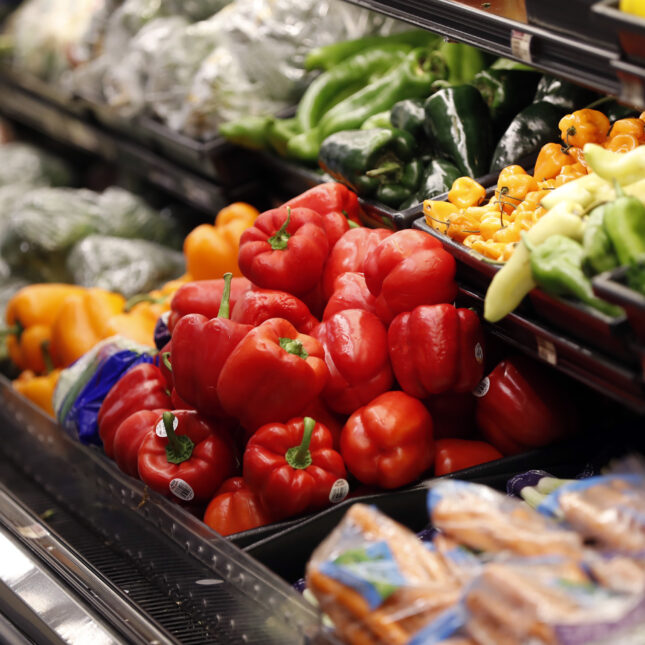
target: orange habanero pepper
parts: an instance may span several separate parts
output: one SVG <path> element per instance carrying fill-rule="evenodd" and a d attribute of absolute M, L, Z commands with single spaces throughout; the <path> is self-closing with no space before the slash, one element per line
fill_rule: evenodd
<path fill-rule="evenodd" d="M 486 191 L 484 187 L 472 178 L 464 176 L 458 178 L 454 181 L 448 194 L 448 201 L 458 207 L 463 209 L 481 204 L 485 197 Z"/>
<path fill-rule="evenodd" d="M 542 146 L 535 164 L 533 176 L 539 182 L 554 178 L 558 175 L 563 167 L 574 163 L 577 161 L 575 157 L 559 143 L 548 143 Z"/>
<path fill-rule="evenodd" d="M 593 109 L 581 109 L 564 116 L 560 121 L 558 125 L 561 134 L 561 138 L 566 147 L 573 146 L 583 148 L 586 143 L 594 143 L 602 145 L 607 138 L 610 127 L 609 119 L 601 112 Z"/>

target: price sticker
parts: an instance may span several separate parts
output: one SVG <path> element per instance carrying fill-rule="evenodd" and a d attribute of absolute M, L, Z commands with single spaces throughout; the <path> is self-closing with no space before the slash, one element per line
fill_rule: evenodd
<path fill-rule="evenodd" d="M 162 418 L 158 423 L 155 428 L 155 432 L 158 437 L 163 438 L 167 437 L 167 432 Z M 173 430 L 177 430 L 178 425 L 178 421 L 177 417 L 173 417 Z"/>
<path fill-rule="evenodd" d="M 175 478 L 169 482 L 169 488 L 170 492 L 180 499 L 184 501 L 191 501 L 194 497 L 194 492 L 191 486 L 184 480 L 179 478 Z"/>
<path fill-rule="evenodd" d="M 348 495 L 349 491 L 349 485 L 346 479 L 339 479 L 334 482 L 331 488 L 329 496 L 329 501 L 333 504 L 337 503 L 343 500 Z"/>
<path fill-rule="evenodd" d="M 553 343 L 550 341 L 540 337 L 536 337 L 538 354 L 541 359 L 548 363 L 552 365 L 557 365 L 557 351 Z"/>
<path fill-rule="evenodd" d="M 532 63 L 531 47 L 533 35 L 514 29 L 511 32 L 511 40 L 510 45 L 513 56 L 525 62 Z"/>
<path fill-rule="evenodd" d="M 475 397 L 480 398 L 484 397 L 488 393 L 490 386 L 490 381 L 488 377 L 484 377 L 472 392 Z"/>

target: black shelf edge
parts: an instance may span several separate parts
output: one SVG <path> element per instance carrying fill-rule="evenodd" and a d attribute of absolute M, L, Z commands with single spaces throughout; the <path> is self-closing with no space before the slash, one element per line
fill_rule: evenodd
<path fill-rule="evenodd" d="M 645 98 L 630 91 L 628 95 L 624 96 L 622 83 L 613 64 L 619 57 L 619 53 L 611 47 L 593 44 L 581 37 L 560 33 L 535 25 L 513 20 L 482 10 L 448 0 L 401 0 L 390 2 L 375 0 L 346 0 L 354 4 L 439 34 L 449 39 L 473 45 L 494 54 L 530 64 L 544 72 L 550 73 L 610 95 L 622 97 L 626 100 L 638 99 L 638 107 L 645 108 Z"/>

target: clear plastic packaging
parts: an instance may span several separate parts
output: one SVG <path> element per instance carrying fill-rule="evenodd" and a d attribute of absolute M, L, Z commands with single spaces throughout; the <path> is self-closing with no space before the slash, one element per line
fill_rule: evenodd
<path fill-rule="evenodd" d="M 407 643 L 417 632 L 447 609 L 455 604 L 459 597 L 459 587 L 439 554 L 427 549 L 414 534 L 375 509 L 361 504 L 354 504 L 339 525 L 315 551 L 307 567 L 307 585 L 318 601 L 321 608 L 332 620 L 340 637 L 347 643 Z"/>
<path fill-rule="evenodd" d="M 439 480 L 432 484 L 428 497 L 428 508 L 433 525 L 458 542 L 471 548 L 490 553 L 505 552 L 528 556 L 545 555 L 562 555 L 580 559 L 583 549 L 582 539 L 575 533 L 562 528 L 554 521 L 539 514 L 519 500 L 507 497 L 483 485 L 453 480 Z"/>
<path fill-rule="evenodd" d="M 162 283 L 180 276 L 185 270 L 184 254 L 156 243 L 138 239 L 129 240 L 115 237 L 99 235 L 90 235 L 75 245 L 67 260 L 67 266 L 75 284 L 89 287 L 92 286 L 120 293 L 126 298 L 158 288 Z"/>
<path fill-rule="evenodd" d="M 0 187 L 19 185 L 24 186 L 65 186 L 73 182 L 74 175 L 70 167 L 62 160 L 44 151 L 27 144 L 19 142 L 11 142 L 0 146 Z"/>

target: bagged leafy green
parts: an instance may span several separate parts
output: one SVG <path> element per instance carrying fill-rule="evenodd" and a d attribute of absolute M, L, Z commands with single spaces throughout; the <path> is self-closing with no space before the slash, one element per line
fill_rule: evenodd
<path fill-rule="evenodd" d="M 75 283 L 84 286 L 94 286 L 121 293 L 127 298 L 140 293 L 153 290 L 166 281 L 179 277 L 186 270 L 183 254 L 156 243 L 138 239 L 126 240 L 120 238 L 100 235 L 91 235 L 75 245 L 67 260 L 67 268 Z"/>
<path fill-rule="evenodd" d="M 73 180 L 73 174 L 71 168 L 62 160 L 44 151 L 25 143 L 11 142 L 0 146 L 0 186 L 6 186 L 15 184 L 49 186 L 58 186 L 69 185 Z"/>

